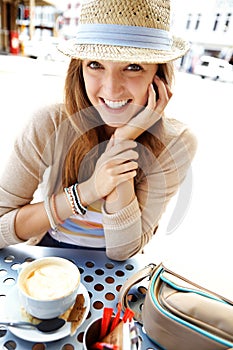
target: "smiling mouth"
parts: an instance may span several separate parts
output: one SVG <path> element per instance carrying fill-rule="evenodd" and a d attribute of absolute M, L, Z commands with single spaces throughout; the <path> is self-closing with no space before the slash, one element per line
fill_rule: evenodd
<path fill-rule="evenodd" d="M 129 98 L 128 100 L 124 100 L 114 101 L 102 98 L 101 99 L 106 106 L 112 109 L 119 109 L 125 106 L 129 103 L 132 101 Z"/>

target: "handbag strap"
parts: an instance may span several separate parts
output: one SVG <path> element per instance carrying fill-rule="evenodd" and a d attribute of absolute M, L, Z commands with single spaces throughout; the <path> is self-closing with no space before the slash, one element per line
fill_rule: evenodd
<path fill-rule="evenodd" d="M 127 297 L 130 290 L 134 285 L 138 283 L 149 276 L 150 279 L 154 272 L 158 267 L 158 266 L 152 263 L 146 266 L 129 277 L 124 283 L 121 288 L 119 292 L 119 300 L 121 303 L 123 312 L 126 308 L 130 308 L 129 302 Z M 134 318 L 139 322 L 142 323 L 142 318 L 140 313 L 134 311 L 133 309 L 134 314 Z"/>

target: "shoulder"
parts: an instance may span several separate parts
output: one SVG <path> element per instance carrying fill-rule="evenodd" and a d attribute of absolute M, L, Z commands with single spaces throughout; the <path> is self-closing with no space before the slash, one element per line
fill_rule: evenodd
<path fill-rule="evenodd" d="M 191 138 L 194 137 L 195 139 L 195 136 L 188 125 L 176 119 L 172 118 L 166 118 L 164 121 L 165 135 L 168 140 L 176 138 L 184 134 L 186 134 L 190 136 Z"/>
<path fill-rule="evenodd" d="M 188 151 L 190 158 L 193 158 L 196 152 L 197 146 L 197 140 L 196 136 L 190 128 L 189 126 L 182 122 L 178 120 L 170 118 L 166 118 L 164 122 L 165 139 L 166 147 L 172 149 L 176 149 L 182 151 Z"/>
<path fill-rule="evenodd" d="M 61 104 L 53 104 L 55 105 L 46 106 L 39 109 L 33 113 L 32 117 L 24 127 L 16 139 L 14 144 L 14 148 L 17 154 L 22 158 L 27 154 L 33 154 L 40 155 L 45 154 L 45 150 L 51 153 L 54 148 L 56 143 L 61 143 L 69 133 L 70 125 L 69 120 L 65 112 L 64 106 Z"/>
<path fill-rule="evenodd" d="M 43 129 L 44 132 L 48 131 L 46 132 L 54 131 L 54 129 L 58 128 L 61 123 L 67 120 L 67 115 L 63 104 L 52 104 L 54 105 L 45 106 L 42 108 L 37 110 L 33 115 L 29 123 L 28 127 L 31 127 L 36 128 L 39 130 Z"/>
<path fill-rule="evenodd" d="M 24 127 L 18 138 L 18 141 L 30 142 L 43 145 L 49 140 L 51 140 L 51 137 L 55 137 L 61 127 L 68 128 L 69 122 L 65 109 L 63 104 L 52 104 L 54 105 L 45 106 L 35 111 L 32 116 L 28 122 Z"/>

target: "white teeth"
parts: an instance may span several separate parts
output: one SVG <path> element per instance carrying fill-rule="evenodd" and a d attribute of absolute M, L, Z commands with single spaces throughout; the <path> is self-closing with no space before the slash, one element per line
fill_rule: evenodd
<path fill-rule="evenodd" d="M 109 107 L 113 109 L 121 108 L 122 107 L 127 104 L 128 100 L 117 101 L 113 101 L 105 99 L 104 100 L 105 104 Z"/>

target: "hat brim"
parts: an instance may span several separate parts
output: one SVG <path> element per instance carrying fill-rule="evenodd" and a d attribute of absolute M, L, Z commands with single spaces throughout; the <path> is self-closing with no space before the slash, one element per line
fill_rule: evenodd
<path fill-rule="evenodd" d="M 98 44 L 90 45 L 92 44 L 77 44 L 75 39 L 71 39 L 64 42 L 58 46 L 58 50 L 69 57 L 84 60 L 84 59 L 93 60 L 104 60 L 120 62 L 148 63 L 164 63 L 180 58 L 186 54 L 190 47 L 189 43 L 178 37 L 173 37 L 173 42 L 171 50 L 167 51 L 148 49 L 137 48 L 124 46 L 117 46 Z"/>

